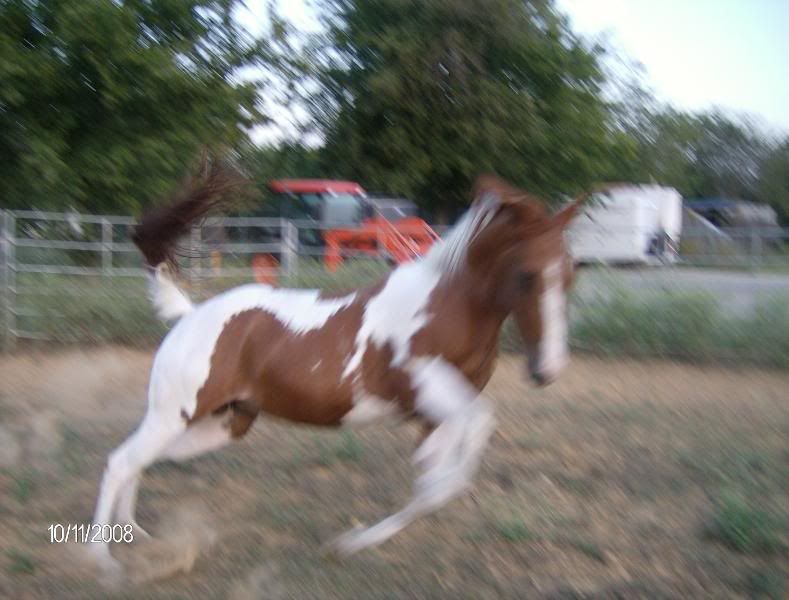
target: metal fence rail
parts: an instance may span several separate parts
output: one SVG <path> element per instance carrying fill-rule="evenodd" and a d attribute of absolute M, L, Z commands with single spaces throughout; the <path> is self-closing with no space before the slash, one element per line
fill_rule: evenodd
<path fill-rule="evenodd" d="M 87 215 L 53 212 L 0 210 L 0 339 L 5 349 L 12 350 L 19 340 L 85 341 L 115 339 L 107 330 L 107 322 L 121 315 L 129 322 L 116 338 L 133 337 L 139 327 L 158 327 L 147 303 L 144 278 L 146 271 L 136 248 L 129 239 L 134 219 L 127 216 Z M 383 275 L 390 268 L 385 256 L 355 256 L 335 272 L 328 271 L 324 263 L 323 230 L 332 227 L 311 222 L 264 218 L 235 217 L 208 220 L 193 229 L 182 249 L 181 269 L 191 295 L 205 297 L 232 286 L 257 278 L 278 278 L 281 284 L 294 287 L 348 288 L 361 285 Z M 743 294 L 757 293 L 759 289 L 789 291 L 789 228 L 708 230 L 688 227 L 682 233 L 678 265 L 769 272 L 771 279 L 755 283 L 738 283 L 737 302 L 744 305 Z M 636 273 L 623 271 L 620 285 L 656 290 L 668 289 L 675 283 L 697 278 L 665 268 Z M 584 298 L 610 286 L 606 278 L 599 276 L 579 283 Z M 255 264 L 255 256 L 275 254 L 278 263 Z M 713 294 L 724 294 L 717 281 L 712 281 Z"/>

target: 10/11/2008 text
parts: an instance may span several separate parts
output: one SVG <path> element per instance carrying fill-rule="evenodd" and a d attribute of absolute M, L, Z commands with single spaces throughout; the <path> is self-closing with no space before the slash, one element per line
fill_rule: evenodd
<path fill-rule="evenodd" d="M 133 539 L 133 525 L 127 524 L 50 524 L 48 528 L 50 543 L 66 543 L 70 542 L 83 543 L 131 543 Z"/>

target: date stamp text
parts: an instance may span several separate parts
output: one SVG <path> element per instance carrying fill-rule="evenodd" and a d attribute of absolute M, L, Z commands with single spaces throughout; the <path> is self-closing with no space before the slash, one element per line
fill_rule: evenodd
<path fill-rule="evenodd" d="M 134 540 L 132 524 L 51 524 L 47 527 L 50 543 L 67 543 L 71 542 L 82 543 L 130 543 Z"/>

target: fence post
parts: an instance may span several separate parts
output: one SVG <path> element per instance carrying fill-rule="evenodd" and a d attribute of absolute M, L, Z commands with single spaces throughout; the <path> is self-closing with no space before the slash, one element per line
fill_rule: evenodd
<path fill-rule="evenodd" d="M 101 223 L 102 231 L 102 270 L 105 275 L 109 275 L 112 269 L 113 225 L 105 218 L 103 218 Z"/>
<path fill-rule="evenodd" d="M 291 276 L 295 274 L 297 266 L 298 250 L 298 230 L 294 224 L 289 220 L 283 219 L 281 222 L 281 240 L 280 244 L 281 252 L 281 264 L 284 271 L 287 276 Z"/>
<path fill-rule="evenodd" d="M 749 231 L 750 235 L 749 253 L 750 255 L 749 266 L 751 270 L 756 270 L 760 266 L 761 258 L 761 239 L 755 226 L 751 226 Z"/>
<path fill-rule="evenodd" d="M 3 325 L 5 329 L 4 344 L 4 350 L 8 352 L 13 351 L 16 341 L 16 282 L 15 243 L 15 216 L 9 211 L 1 211 L 2 223 L 0 230 L 0 242 L 2 246 L 3 268 L 3 290 L 5 314 Z"/>
<path fill-rule="evenodd" d="M 193 226 L 190 232 L 189 269 L 191 283 L 195 289 L 199 289 L 199 283 L 202 272 L 201 226 Z"/>

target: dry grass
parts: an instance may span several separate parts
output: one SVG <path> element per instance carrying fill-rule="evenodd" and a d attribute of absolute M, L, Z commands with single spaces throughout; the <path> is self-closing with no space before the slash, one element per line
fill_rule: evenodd
<path fill-rule="evenodd" d="M 374 427 L 350 435 L 260 421 L 245 441 L 218 453 L 180 465 L 168 463 L 153 467 L 143 481 L 139 520 L 160 538 L 155 542 L 134 544 L 116 551 L 135 579 L 115 593 L 100 586 L 76 545 L 49 545 L 47 525 L 89 521 L 105 455 L 134 427 L 143 410 L 150 354 L 128 350 L 106 349 L 0 359 L 0 439 L 16 443 L 0 473 L 0 597 L 17 598 L 416 598 L 613 598 L 782 597 L 787 593 L 787 508 L 789 500 L 787 373 L 683 366 L 666 363 L 577 359 L 561 381 L 546 390 L 531 390 L 522 379 L 521 361 L 505 356 L 486 393 L 495 401 L 500 424 L 471 494 L 407 529 L 385 546 L 340 563 L 323 558 L 320 544 L 357 522 L 370 523 L 404 503 L 410 489 L 409 457 L 418 435 L 407 426 L 394 429 Z M 763 519 L 769 519 L 769 552 L 761 541 Z"/>

